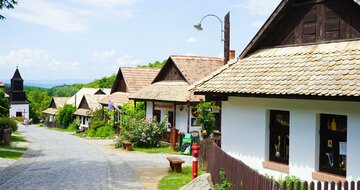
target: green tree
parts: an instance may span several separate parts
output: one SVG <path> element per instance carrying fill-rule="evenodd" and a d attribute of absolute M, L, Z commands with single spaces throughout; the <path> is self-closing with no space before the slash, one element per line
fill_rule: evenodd
<path fill-rule="evenodd" d="M 43 116 L 42 111 L 46 109 L 49 105 L 51 101 L 51 97 L 47 95 L 49 94 L 48 93 L 46 89 L 33 87 L 30 87 L 25 89 L 27 96 L 27 98 L 30 102 L 29 109 L 30 107 L 30 118 L 32 118 L 34 122 L 38 122 L 38 118 Z"/>
<path fill-rule="evenodd" d="M 2 10 L 4 8 L 9 9 L 13 9 L 16 4 L 17 6 L 17 1 L 15 0 L 0 0 L 0 10 Z M 1 15 L 0 16 L 0 20 L 6 19 L 5 18 L 5 17 Z"/>
<path fill-rule="evenodd" d="M 167 60 L 163 60 L 165 61 L 156 61 L 152 63 L 148 63 L 148 65 L 143 65 L 137 67 L 146 68 L 162 68 L 165 64 Z"/>
<path fill-rule="evenodd" d="M 5 99 L 5 95 L 3 91 L 1 89 L 0 92 L 0 117 L 8 117 L 9 115 L 9 110 L 10 108 L 9 103 L 7 99 L 6 97 Z"/>
<path fill-rule="evenodd" d="M 65 105 L 64 107 L 59 110 L 58 111 L 58 112 L 55 119 L 56 119 L 56 123 L 64 128 L 66 128 L 73 122 L 74 118 L 74 113 L 76 110 L 76 108 L 72 105 Z"/>

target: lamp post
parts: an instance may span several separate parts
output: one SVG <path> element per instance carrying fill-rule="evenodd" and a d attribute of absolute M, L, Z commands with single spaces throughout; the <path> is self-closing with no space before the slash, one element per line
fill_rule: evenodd
<path fill-rule="evenodd" d="M 194 25 L 194 28 L 198 30 L 199 31 L 203 31 L 202 22 L 205 18 L 210 17 L 214 17 L 218 19 L 221 25 L 221 42 L 224 42 L 224 64 L 228 64 L 227 63 L 229 60 L 230 42 L 230 12 L 229 12 L 225 15 L 224 20 L 224 22 L 217 16 L 213 14 L 209 14 L 204 16 L 200 21 L 198 24 Z"/>
<path fill-rule="evenodd" d="M 214 17 L 218 19 L 221 25 L 221 42 L 224 42 L 225 41 L 223 37 L 224 30 L 223 25 L 223 21 L 217 16 L 213 14 L 209 14 L 207 15 L 206 15 L 202 18 L 198 24 L 194 25 L 194 28 L 199 31 L 203 31 L 202 22 L 205 18 L 210 17 Z"/>

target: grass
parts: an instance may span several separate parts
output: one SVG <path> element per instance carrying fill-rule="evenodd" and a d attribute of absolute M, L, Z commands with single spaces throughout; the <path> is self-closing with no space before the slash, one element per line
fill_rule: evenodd
<path fill-rule="evenodd" d="M 0 146 L 0 148 L 8 149 L 12 150 L 25 151 L 27 150 L 27 147 L 20 147 L 6 146 Z"/>
<path fill-rule="evenodd" d="M 150 148 L 145 148 L 133 147 L 134 151 L 137 151 L 147 153 L 154 154 L 158 153 L 171 154 L 179 154 L 179 152 L 175 151 L 173 151 L 171 147 L 166 147 Z"/>
<path fill-rule="evenodd" d="M 19 159 L 22 155 L 24 153 L 16 152 L 0 151 L 0 156 L 1 158 L 14 159 Z"/>
<path fill-rule="evenodd" d="M 167 176 L 163 177 L 158 184 L 158 189 L 161 190 L 175 190 L 179 189 L 190 182 L 192 179 L 192 168 L 189 166 L 185 167 L 183 167 L 182 173 L 175 173 L 170 169 Z M 198 174 L 199 176 L 203 174 L 205 172 L 199 169 L 198 172 Z"/>
<path fill-rule="evenodd" d="M 18 136 L 12 136 L 11 138 L 12 140 L 10 141 L 15 142 L 27 142 L 24 137 Z"/>
<path fill-rule="evenodd" d="M 55 131 L 66 132 L 75 132 L 77 131 L 72 129 L 66 128 L 57 128 L 53 127 L 55 128 L 48 128 Z"/>

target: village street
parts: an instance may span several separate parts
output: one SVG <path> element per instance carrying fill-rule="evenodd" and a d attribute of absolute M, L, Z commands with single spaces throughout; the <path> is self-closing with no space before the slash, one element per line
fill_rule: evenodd
<path fill-rule="evenodd" d="M 165 154 L 149 155 L 134 152 L 128 153 L 124 151 L 115 150 L 105 144 L 110 141 L 93 141 L 84 139 L 65 133 L 32 126 L 28 127 L 20 126 L 19 131 L 26 137 L 29 142 L 29 146 L 28 150 L 19 161 L 3 169 L 0 166 L 0 180 L 0 189 L 142 189 L 144 188 L 134 170 L 140 171 L 145 169 L 146 174 L 146 168 L 155 171 L 166 171 L 168 166 Z M 185 157 L 187 163 L 191 163 L 190 161 L 191 157 Z M 150 182 L 155 178 L 149 178 Z M 154 177 L 157 175 L 151 174 Z M 154 189 L 149 187 L 147 189 Z"/>

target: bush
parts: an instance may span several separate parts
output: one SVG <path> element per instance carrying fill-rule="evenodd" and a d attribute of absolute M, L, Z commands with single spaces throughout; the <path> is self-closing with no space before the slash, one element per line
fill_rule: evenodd
<path fill-rule="evenodd" d="M 57 124 L 65 128 L 71 124 L 69 123 L 72 123 L 74 119 L 74 113 L 76 109 L 75 108 L 73 105 L 65 105 L 65 106 L 61 108 L 58 112 L 56 116 L 56 124 Z"/>
<path fill-rule="evenodd" d="M 99 137 L 103 138 L 107 137 L 111 137 L 115 135 L 114 124 L 114 117 L 115 111 L 108 112 L 105 108 L 104 110 L 100 110 L 93 111 L 91 120 L 89 124 L 90 128 L 86 131 L 85 130 L 85 134 L 90 137 Z M 104 120 L 103 117 L 103 111 L 104 113 Z"/>
<path fill-rule="evenodd" d="M 126 131 L 122 131 L 122 135 L 117 141 L 115 146 L 119 148 L 121 141 L 126 140 L 132 141 L 131 142 L 135 145 L 133 146 L 149 148 L 152 147 L 158 147 L 162 138 L 162 134 L 167 130 L 166 122 L 165 121 L 157 122 L 156 119 L 152 119 L 148 120 L 144 119 L 139 120 L 137 119 L 131 119 L 127 125 L 128 130 Z"/>
<path fill-rule="evenodd" d="M 205 138 L 209 137 L 209 136 L 213 131 L 215 128 L 215 117 L 213 113 L 209 111 L 210 109 L 215 107 L 214 103 L 210 102 L 200 102 L 196 107 L 196 108 L 199 112 L 199 120 L 201 127 L 202 133 L 204 137 Z"/>
<path fill-rule="evenodd" d="M 226 175 L 224 169 L 221 169 L 220 172 L 220 179 L 221 183 L 215 185 L 215 190 L 232 190 L 232 186 L 231 182 L 228 181 L 226 177 Z"/>
<path fill-rule="evenodd" d="M 76 119 L 66 128 L 72 131 L 75 131 L 79 129 L 80 125 L 80 120 L 78 119 Z"/>
<path fill-rule="evenodd" d="M 6 117 L 10 114 L 9 113 L 10 106 L 8 101 L 6 97 L 5 99 L 5 95 L 3 91 L 3 90 L 0 89 L 0 117 Z"/>
<path fill-rule="evenodd" d="M 5 129 L 12 128 L 13 133 L 14 132 L 16 131 L 18 127 L 17 128 L 17 123 L 14 119 L 6 117 L 2 117 L 1 119 L 0 117 L 0 129 Z"/>

